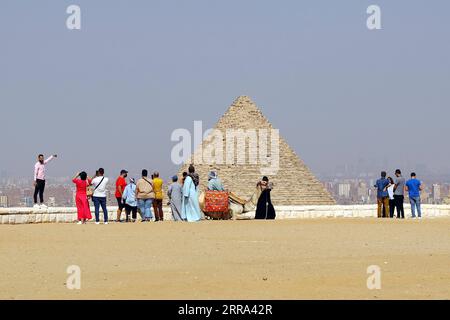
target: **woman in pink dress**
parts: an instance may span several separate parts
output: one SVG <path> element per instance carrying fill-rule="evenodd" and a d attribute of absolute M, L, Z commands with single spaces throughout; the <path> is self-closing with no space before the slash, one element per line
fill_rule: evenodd
<path fill-rule="evenodd" d="M 92 219 L 87 193 L 87 188 L 91 183 L 92 179 L 88 177 L 86 172 L 81 172 L 76 175 L 72 180 L 76 185 L 76 197 L 75 197 L 78 215 L 78 224 L 85 224 L 87 220 Z"/>

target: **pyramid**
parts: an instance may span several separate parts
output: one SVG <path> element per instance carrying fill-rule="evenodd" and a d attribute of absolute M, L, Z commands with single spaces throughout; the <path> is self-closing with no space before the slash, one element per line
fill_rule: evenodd
<path fill-rule="evenodd" d="M 267 175 L 274 186 L 272 193 L 272 200 L 275 205 L 326 205 L 335 204 L 334 200 L 322 183 L 317 180 L 305 164 L 296 154 L 283 138 L 276 139 L 278 143 L 279 156 L 275 157 L 271 147 L 276 146 L 273 133 L 271 134 L 273 127 L 256 105 L 248 96 L 239 96 L 213 128 L 223 135 L 223 153 L 225 158 L 228 150 L 225 142 L 228 130 L 252 130 L 256 132 L 268 132 L 267 139 L 259 140 L 256 149 L 248 147 L 249 138 L 245 140 L 246 151 L 244 163 L 238 161 L 238 140 L 234 146 L 235 150 L 232 162 L 228 161 L 217 162 L 205 161 L 197 161 L 217 140 L 211 139 L 205 139 L 180 169 L 180 174 L 185 171 L 192 162 L 195 166 L 196 171 L 200 176 L 200 190 L 204 190 L 208 182 L 207 178 L 209 170 L 216 170 L 226 189 L 247 200 L 254 194 L 256 185 L 263 175 Z M 264 155 L 267 151 L 267 161 L 274 163 L 274 159 L 278 159 L 278 170 L 272 174 L 263 174 L 265 169 L 271 165 L 263 162 Z M 260 141 L 267 141 L 267 147 L 262 147 Z M 213 155 L 218 154 L 213 151 Z M 257 163 L 254 162 L 257 157 Z M 253 161 L 249 160 L 253 157 Z"/>

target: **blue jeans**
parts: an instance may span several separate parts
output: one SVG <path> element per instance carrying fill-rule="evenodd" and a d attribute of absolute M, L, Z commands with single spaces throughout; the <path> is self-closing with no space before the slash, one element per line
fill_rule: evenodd
<path fill-rule="evenodd" d="M 421 203 L 420 196 L 418 197 L 410 197 L 410 201 L 412 214 L 412 217 L 415 218 L 415 210 L 417 206 L 417 208 L 418 217 L 421 217 Z"/>
<path fill-rule="evenodd" d="M 146 219 L 152 219 L 153 217 L 151 210 L 152 204 L 152 199 L 138 199 L 138 207 L 140 210 L 141 217 L 143 220 Z"/>
<path fill-rule="evenodd" d="M 106 197 L 94 197 L 92 198 L 94 203 L 95 211 L 96 222 L 99 222 L 99 209 L 101 205 L 102 209 L 102 210 L 104 214 L 104 222 L 108 222 L 108 213 L 106 203 Z"/>

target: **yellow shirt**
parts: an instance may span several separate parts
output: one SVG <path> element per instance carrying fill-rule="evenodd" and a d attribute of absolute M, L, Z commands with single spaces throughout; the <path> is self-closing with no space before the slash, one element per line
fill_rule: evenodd
<path fill-rule="evenodd" d="M 163 200 L 163 180 L 160 178 L 154 178 L 153 181 L 153 186 L 155 194 L 155 199 Z"/>

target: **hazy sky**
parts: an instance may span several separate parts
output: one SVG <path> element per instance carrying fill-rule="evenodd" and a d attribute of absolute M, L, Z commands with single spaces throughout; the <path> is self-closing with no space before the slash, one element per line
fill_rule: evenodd
<path fill-rule="evenodd" d="M 136 171 L 144 167 L 160 170 L 166 178 L 176 169 L 170 161 L 170 151 L 175 144 L 169 140 L 175 128 L 193 129 L 193 120 L 201 120 L 210 128 L 238 95 L 250 95 L 267 117 L 314 172 L 319 174 L 335 170 L 338 165 L 363 163 L 376 171 L 382 168 L 426 166 L 431 169 L 448 173 L 450 169 L 449 127 L 450 113 L 450 4 L 449 0 L 419 1 L 342 0 L 334 1 L 191 0 L 187 1 L 45 1 L 1 0 L 0 5 L 0 142 L 1 146 L 0 171 L 31 177 L 36 154 L 58 153 L 61 158 L 48 169 L 51 176 L 71 175 L 80 168 L 91 171 L 103 165 L 113 177 L 123 167 Z M 82 12 L 82 30 L 69 31 L 66 27 L 66 7 L 71 4 L 80 5 Z M 378 4 L 382 11 L 382 30 L 369 31 L 366 26 L 366 10 L 369 4 Z"/>

